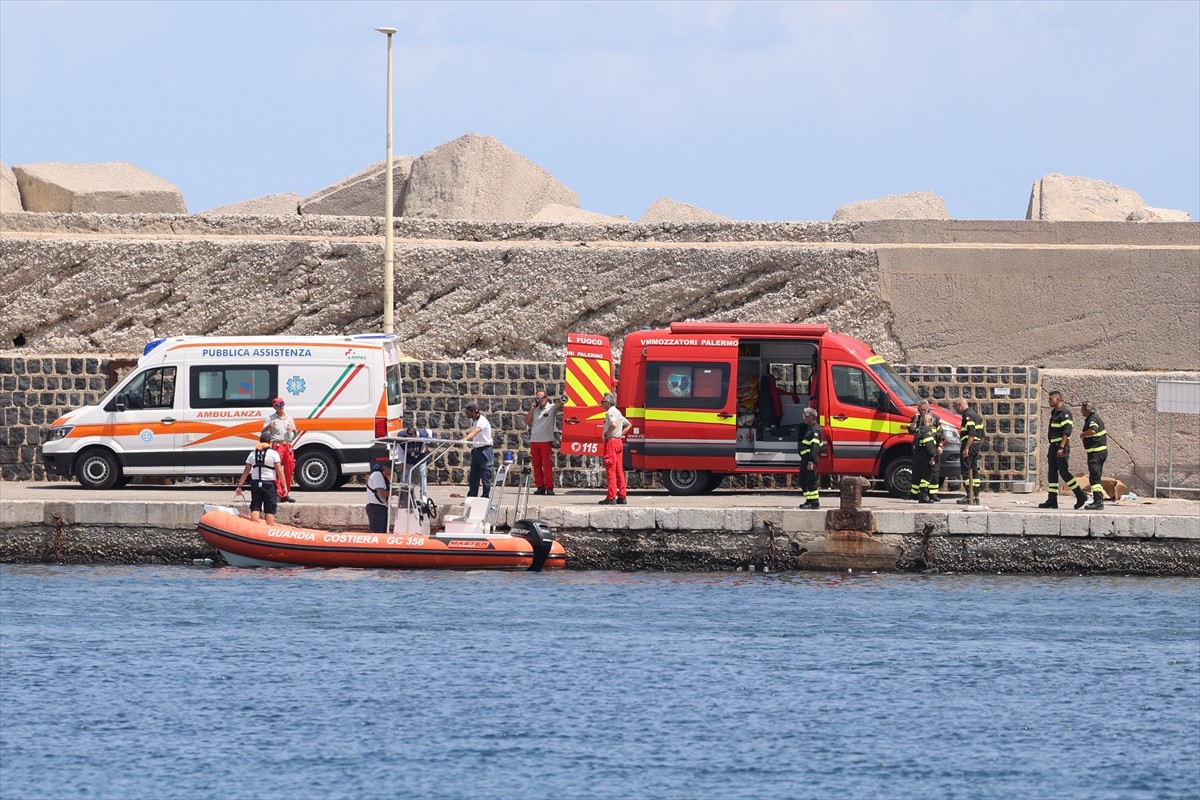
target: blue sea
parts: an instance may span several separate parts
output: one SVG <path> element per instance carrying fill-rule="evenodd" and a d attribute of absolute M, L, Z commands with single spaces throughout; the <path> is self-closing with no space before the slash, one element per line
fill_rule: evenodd
<path fill-rule="evenodd" d="M 0 798 L 85 798 L 817 798 L 1200 798 L 1200 581 L 1188 579 L 847 574 L 475 573 L 188 567 L 1 566 L 0 571 Z"/>

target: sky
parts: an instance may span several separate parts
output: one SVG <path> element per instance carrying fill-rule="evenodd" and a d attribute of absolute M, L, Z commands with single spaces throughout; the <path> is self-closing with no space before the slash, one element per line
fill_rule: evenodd
<path fill-rule="evenodd" d="M 1138 192 L 1150 207 L 1184 210 L 1200 220 L 1200 2 L 354 2 L 219 2 L 85 2 L 0 0 L 0 160 L 9 166 L 40 162 L 130 162 L 179 186 L 190 212 L 286 191 L 306 196 L 386 157 L 386 39 L 375 27 L 397 27 L 393 41 L 394 153 L 415 156 L 469 132 L 490 135 L 543 168 L 576 192 L 584 209 L 635 219 L 662 196 L 741 220 L 826 220 L 844 203 L 924 190 L 941 196 L 955 219 L 1024 219 L 1033 181 L 1054 172 L 1103 180 Z"/>

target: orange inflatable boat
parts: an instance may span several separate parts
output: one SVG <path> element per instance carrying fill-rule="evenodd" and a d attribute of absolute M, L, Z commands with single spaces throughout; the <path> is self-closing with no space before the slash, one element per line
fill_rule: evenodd
<path fill-rule="evenodd" d="M 393 468 L 388 486 L 388 521 L 385 534 L 356 530 L 316 530 L 253 520 L 231 507 L 207 505 L 197 527 L 203 539 L 217 549 L 231 566 L 288 566 L 431 569 L 478 569 L 535 570 L 565 568 L 566 554 L 561 544 L 554 539 L 549 525 L 541 520 L 520 518 L 528 511 L 528 475 L 518 487 L 517 520 L 506 530 L 498 530 L 497 522 L 507 479 L 513 466 L 508 459 L 497 471 L 491 498 L 469 497 L 464 502 L 461 514 L 443 516 L 436 532 L 431 523 L 437 515 L 437 506 Z M 460 440 L 400 436 L 376 439 L 389 450 L 388 465 L 403 464 L 408 447 L 421 447 L 425 460 L 437 458 L 454 448 L 468 445 Z"/>
<path fill-rule="evenodd" d="M 406 533 L 402 532 L 376 533 L 353 530 L 317 530 L 253 521 L 227 508 L 211 507 L 199 520 L 199 531 L 204 540 L 220 551 L 231 566 L 288 566 L 435 569 L 480 569 L 537 570 L 565 567 L 566 554 L 561 544 L 553 540 L 549 527 L 539 520 L 520 520 L 507 532 L 452 530 L 455 526 L 448 523 L 447 530 L 432 534 L 425 532 Z"/>

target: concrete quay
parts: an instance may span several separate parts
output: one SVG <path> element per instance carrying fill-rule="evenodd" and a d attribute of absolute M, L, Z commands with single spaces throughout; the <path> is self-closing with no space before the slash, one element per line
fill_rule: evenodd
<path fill-rule="evenodd" d="M 1141 574 L 1200 576 L 1200 500 L 1154 499 L 1108 503 L 1102 512 L 1036 509 L 1044 495 L 984 494 L 982 507 L 961 507 L 952 492 L 940 504 L 924 506 L 874 493 L 862 498 L 862 524 L 845 526 L 836 492 L 823 493 L 821 511 L 800 510 L 797 494 L 780 491 L 749 493 L 721 492 L 686 499 L 659 492 L 633 492 L 625 506 L 599 506 L 600 492 L 586 489 L 565 489 L 551 497 L 531 496 L 527 515 L 549 522 L 567 549 L 571 569 L 778 571 L 798 569 L 1035 573 Z M 204 503 L 230 504 L 233 488 L 227 484 L 190 483 L 174 486 L 143 485 L 107 492 L 87 491 L 71 483 L 0 483 L 0 563 L 190 563 L 220 558 L 195 532 Z M 363 528 L 365 521 L 362 487 L 349 487 L 325 493 L 296 493 L 298 503 L 282 505 L 277 519 L 283 524 L 314 528 Z M 461 503 L 462 487 L 436 486 L 430 492 L 442 510 Z M 509 487 L 501 522 L 515 520 L 514 490 Z"/>

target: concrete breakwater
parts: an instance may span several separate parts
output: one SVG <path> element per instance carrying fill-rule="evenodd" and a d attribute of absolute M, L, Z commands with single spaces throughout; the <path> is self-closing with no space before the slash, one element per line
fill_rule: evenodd
<path fill-rule="evenodd" d="M 970 510 L 946 502 L 935 510 L 875 507 L 856 512 L 860 530 L 845 530 L 841 510 L 799 511 L 788 494 L 770 505 L 739 504 L 737 497 L 724 498 L 719 507 L 680 507 L 664 496 L 637 497 L 629 506 L 600 508 L 568 502 L 531 508 L 528 515 L 548 521 L 568 551 L 571 570 L 737 571 L 842 570 L 1122 574 L 1200 576 L 1200 522 L 1194 501 L 1158 501 L 1151 514 L 1135 506 L 1117 506 L 1105 513 Z M 191 564 L 204 558 L 220 564 L 219 556 L 195 531 L 205 500 L 7 500 L 0 504 L 0 563 Z M 362 505 L 344 502 L 315 505 L 297 504 L 280 510 L 279 523 L 301 527 L 354 529 L 363 527 Z M 513 509 L 506 508 L 504 521 L 513 521 Z"/>

